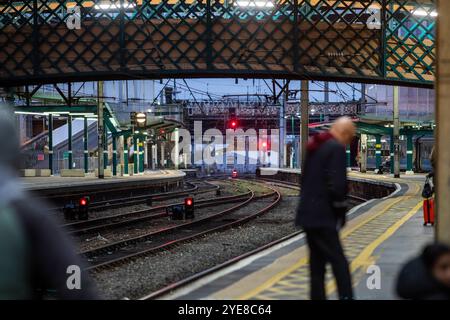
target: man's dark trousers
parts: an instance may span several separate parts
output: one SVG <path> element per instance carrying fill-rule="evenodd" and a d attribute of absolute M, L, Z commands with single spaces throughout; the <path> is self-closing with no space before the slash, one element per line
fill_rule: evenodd
<path fill-rule="evenodd" d="M 305 230 L 310 253 L 310 272 L 311 290 L 310 294 L 312 300 L 326 300 L 325 283 L 325 278 L 326 264 L 330 263 L 336 280 L 338 291 L 339 299 L 344 300 L 353 299 L 353 293 L 350 273 L 348 263 L 342 248 L 337 230 L 330 228 L 309 228 Z"/>

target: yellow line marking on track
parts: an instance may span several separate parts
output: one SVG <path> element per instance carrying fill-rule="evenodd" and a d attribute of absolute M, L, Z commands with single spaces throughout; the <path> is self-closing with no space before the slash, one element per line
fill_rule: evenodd
<path fill-rule="evenodd" d="M 308 257 L 303 257 L 296 263 L 292 265 L 286 269 L 276 274 L 262 284 L 258 286 L 246 293 L 236 298 L 238 300 L 246 300 L 251 298 L 274 285 L 276 283 L 289 274 L 308 263 Z M 343 239 L 359 228 L 386 212 L 396 204 L 401 201 L 411 198 L 416 195 L 420 189 L 419 185 L 416 183 L 416 191 L 412 195 L 404 196 L 400 196 L 395 200 L 385 206 L 381 211 L 367 219 L 361 222 L 355 226 L 343 232 L 342 237 Z M 399 222 L 402 222 L 392 233 L 396 230 L 405 222 L 410 218 L 410 214 L 416 207 L 422 203 L 421 202 L 416 206 L 407 214 L 388 229 L 385 233 L 388 233 L 388 231 L 395 226 L 397 226 Z M 327 290 L 333 290 L 333 285 L 327 285 Z M 374 241 L 375 243 L 379 239 L 383 237 L 383 233 L 378 239 Z M 371 246 L 370 244 L 360 255 L 365 252 L 367 248 Z M 403 219 L 408 216 L 406 220 Z M 354 261 L 360 257 L 358 256 Z M 418 211 L 417 209 L 414 213 Z M 375 247 L 372 251 L 377 247 Z M 351 265 L 353 265 L 353 261 Z"/>

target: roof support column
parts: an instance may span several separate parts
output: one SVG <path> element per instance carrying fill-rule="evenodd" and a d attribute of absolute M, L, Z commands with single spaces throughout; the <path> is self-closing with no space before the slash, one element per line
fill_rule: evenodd
<path fill-rule="evenodd" d="M 380 135 L 375 135 L 375 141 L 376 139 L 375 146 L 375 150 L 376 166 L 376 170 L 379 170 L 382 165 L 382 157 L 381 159 L 382 151 L 381 152 L 382 147 L 381 140 L 382 136 Z"/>
<path fill-rule="evenodd" d="M 450 108 L 448 107 L 450 103 L 450 1 L 446 0 L 438 0 L 437 35 L 437 63 L 436 86 L 436 123 L 437 121 L 436 136 L 437 170 L 435 175 L 437 214 L 437 225 L 436 230 L 437 240 L 450 245 L 450 148 L 448 142 L 448 138 L 450 135 Z"/>
<path fill-rule="evenodd" d="M 144 139 L 141 137 L 138 144 L 139 156 L 139 171 L 142 175 L 144 172 Z"/>
<path fill-rule="evenodd" d="M 309 80 L 302 80 L 301 83 L 300 94 L 301 92 L 301 101 L 300 105 L 301 109 L 301 162 L 301 167 L 302 169 L 305 162 L 307 146 L 309 134 L 309 130 L 308 126 L 309 122 Z"/>
<path fill-rule="evenodd" d="M 138 145 L 138 138 L 134 133 L 133 136 L 133 168 L 134 174 L 138 174 L 138 154 L 139 150 Z"/>
<path fill-rule="evenodd" d="M 104 143 L 104 126 L 103 103 L 103 96 L 104 94 L 103 81 L 97 81 L 97 119 L 98 131 L 97 129 L 98 137 L 98 179 L 104 179 L 104 163 L 103 159 Z"/>
<path fill-rule="evenodd" d="M 53 114 L 49 114 L 48 117 L 48 146 L 49 162 L 49 166 L 50 174 L 53 175 Z"/>
<path fill-rule="evenodd" d="M 400 134 L 400 130 L 399 107 L 399 87 L 394 85 L 393 100 L 394 100 L 393 121 L 394 126 L 393 131 L 393 139 L 394 165 L 393 163 L 394 177 L 396 178 L 400 178 L 400 142 L 399 138 Z"/>
<path fill-rule="evenodd" d="M 367 141 L 368 139 L 367 134 L 361 134 L 360 141 L 360 155 L 359 159 L 360 165 L 360 172 L 362 173 L 366 173 L 367 171 Z"/>
<path fill-rule="evenodd" d="M 123 160 L 124 166 L 123 170 L 124 176 L 128 176 L 129 174 L 129 161 L 128 154 L 129 156 L 128 141 L 128 137 L 124 136 L 123 137 Z"/>
<path fill-rule="evenodd" d="M 279 149 L 279 156 L 278 160 L 279 164 L 278 163 L 279 168 L 283 168 L 285 165 L 285 122 L 286 124 L 285 117 L 285 112 L 287 104 L 289 87 L 289 83 L 286 83 L 284 87 L 283 97 L 281 102 L 279 114 Z"/>
<path fill-rule="evenodd" d="M 174 160 L 174 165 L 176 170 L 180 169 L 179 168 L 179 130 L 180 129 L 176 128 L 174 130 Z"/>
<path fill-rule="evenodd" d="M 108 129 L 105 125 L 104 130 L 104 142 L 103 159 L 104 159 L 103 162 L 104 165 L 103 168 L 106 169 L 108 165 L 109 154 L 108 153 Z M 105 124 L 105 121 L 104 122 Z"/>
<path fill-rule="evenodd" d="M 67 118 L 68 132 L 68 164 L 67 168 L 70 169 L 74 168 L 73 167 L 72 145 L 72 116 L 69 114 Z"/>
<path fill-rule="evenodd" d="M 413 135 L 412 133 L 408 133 L 407 136 L 407 170 L 406 174 L 414 174 L 413 167 L 413 154 L 414 152 Z"/>
<path fill-rule="evenodd" d="M 393 174 L 394 174 L 394 137 L 392 133 L 390 136 L 390 146 L 389 150 L 390 154 L 390 173 Z"/>
<path fill-rule="evenodd" d="M 112 136 L 112 146 L 113 150 L 112 159 L 112 172 L 113 176 L 116 176 L 117 174 L 117 137 L 113 135 Z"/>
<path fill-rule="evenodd" d="M 84 117 L 84 129 L 83 133 L 84 151 L 84 172 L 87 173 L 88 173 L 89 168 L 88 167 L 88 160 L 89 156 L 88 145 L 88 121 L 87 117 Z"/>

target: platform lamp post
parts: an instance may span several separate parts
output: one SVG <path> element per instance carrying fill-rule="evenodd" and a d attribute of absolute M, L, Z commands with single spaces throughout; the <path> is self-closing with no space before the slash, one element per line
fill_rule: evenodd
<path fill-rule="evenodd" d="M 103 98 L 104 90 L 103 85 L 103 81 L 97 81 L 97 119 L 98 131 L 97 129 L 98 137 L 98 179 L 104 179 L 104 163 L 103 159 L 104 143 L 104 131 Z"/>
<path fill-rule="evenodd" d="M 436 97 L 436 139 L 437 165 L 435 177 L 436 192 L 437 216 L 436 236 L 438 241 L 450 245 L 450 187 L 449 183 L 450 179 L 450 149 L 448 141 L 450 134 L 450 104 L 450 5 L 450 1 L 446 0 L 438 0 L 437 33 L 437 48 Z"/>

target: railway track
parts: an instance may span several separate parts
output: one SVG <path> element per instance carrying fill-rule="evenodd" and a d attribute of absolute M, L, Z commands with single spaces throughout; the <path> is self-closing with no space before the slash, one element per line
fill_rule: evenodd
<path fill-rule="evenodd" d="M 101 217 L 89 220 L 69 223 L 62 226 L 68 229 L 68 234 L 76 236 L 79 235 L 93 233 L 108 229 L 112 229 L 127 226 L 144 222 L 169 216 L 168 208 L 175 205 L 182 205 L 183 202 L 157 206 L 146 209 L 139 210 L 103 217 Z M 232 196 L 219 197 L 211 199 L 196 200 L 194 206 L 196 209 L 214 206 L 220 204 L 230 203 L 247 198 L 251 195 L 251 191 Z"/>
<path fill-rule="evenodd" d="M 128 206 L 143 204 L 147 203 L 151 199 L 152 202 L 158 202 L 188 195 L 194 195 L 200 193 L 217 191 L 220 187 L 212 184 L 207 181 L 186 181 L 189 187 L 182 190 L 153 194 L 147 194 L 117 198 L 106 200 L 91 202 L 89 206 L 89 211 L 97 211 L 120 208 Z M 52 213 L 56 214 L 62 211 L 62 207 L 51 208 Z M 77 197 L 72 199 L 78 199 Z"/>
<path fill-rule="evenodd" d="M 188 195 L 194 195 L 200 193 L 208 192 L 212 192 L 221 188 L 206 181 L 189 181 L 191 182 L 186 182 L 193 187 L 182 190 L 163 193 L 153 195 L 149 194 L 136 196 L 96 202 L 90 205 L 90 210 L 104 210 L 118 208 L 128 206 L 136 205 L 146 203 L 150 199 L 153 201 L 162 201 Z M 199 185 L 203 184 L 203 186 Z"/>
<path fill-rule="evenodd" d="M 90 261 L 91 266 L 86 269 L 92 271 L 97 271 L 119 265 L 125 262 L 141 256 L 152 254 L 168 249 L 182 243 L 193 240 L 207 234 L 225 230 L 240 225 L 253 219 L 263 214 L 278 204 L 281 199 L 281 193 L 270 186 L 266 186 L 271 192 L 257 196 L 251 191 L 249 197 L 229 208 L 203 218 L 150 232 L 140 236 L 124 240 L 114 242 L 91 250 L 87 250 L 80 253 Z M 252 206 L 251 210 L 249 207 L 250 203 Z"/>
<path fill-rule="evenodd" d="M 212 267 L 170 284 L 169 284 L 138 299 L 141 300 L 152 300 L 165 297 L 176 290 L 186 286 L 197 280 L 219 271 L 244 259 L 268 249 L 286 241 L 300 235 L 304 232 L 300 230 L 266 244 L 247 252 L 232 258 Z M 296 190 L 300 190 L 300 186 L 294 183 L 293 183 L 270 179 L 260 179 L 258 178 L 254 180 L 269 184 L 270 186 Z M 357 197 L 349 197 L 359 201 L 367 201 L 367 200 Z"/>
<path fill-rule="evenodd" d="M 140 298 L 137 300 L 154 300 L 162 297 L 197 280 L 224 269 L 227 267 L 253 255 L 257 254 L 295 237 L 303 233 L 303 231 L 296 231 L 291 234 L 276 240 L 245 253 L 235 257 L 213 267 L 207 269 L 201 272 L 196 273 L 191 276 L 186 278 L 163 287 L 162 288 Z"/>

